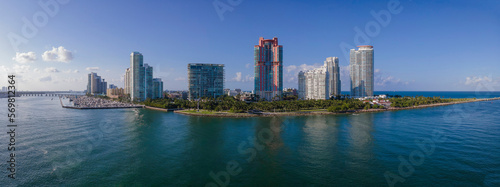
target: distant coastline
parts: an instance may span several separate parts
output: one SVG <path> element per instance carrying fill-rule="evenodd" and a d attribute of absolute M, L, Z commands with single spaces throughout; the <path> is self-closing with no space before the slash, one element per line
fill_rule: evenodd
<path fill-rule="evenodd" d="M 301 116 L 324 115 L 352 114 L 361 113 L 368 113 L 377 112 L 394 111 L 403 110 L 418 109 L 451 105 L 475 102 L 491 101 L 496 100 L 500 100 L 500 96 L 495 98 L 476 99 L 472 99 L 465 101 L 461 101 L 445 103 L 440 103 L 424 105 L 408 107 L 402 107 L 400 108 L 396 107 L 392 107 L 385 109 L 363 109 L 353 110 L 345 112 L 329 112 L 325 110 L 311 111 L 284 112 L 264 112 L 261 114 L 237 113 L 221 112 L 212 112 L 201 110 L 200 112 L 196 112 L 196 110 L 178 110 L 174 111 L 174 113 L 192 116 L 216 117 L 229 118 L 236 118 L 259 117 L 286 116 Z M 145 107 L 148 109 L 163 111 L 172 111 L 170 110 L 153 107 Z"/>

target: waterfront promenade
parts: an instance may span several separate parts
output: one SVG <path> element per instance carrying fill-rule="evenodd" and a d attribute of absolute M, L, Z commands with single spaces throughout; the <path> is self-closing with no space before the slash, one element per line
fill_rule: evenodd
<path fill-rule="evenodd" d="M 61 104 L 63 108 L 78 109 L 110 109 L 129 108 L 142 108 L 145 106 L 141 105 L 137 105 L 129 103 L 124 103 L 116 101 L 114 101 L 106 99 L 91 97 L 85 96 L 80 96 L 78 97 L 73 96 L 67 98 L 70 99 L 70 103 L 72 103 L 72 106 L 63 105 L 62 101 L 61 99 Z"/>

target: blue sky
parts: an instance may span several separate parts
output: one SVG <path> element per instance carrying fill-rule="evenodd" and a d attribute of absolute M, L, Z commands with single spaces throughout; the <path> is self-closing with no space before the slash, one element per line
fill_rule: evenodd
<path fill-rule="evenodd" d="M 349 87 L 348 62 L 342 46 L 355 46 L 359 44 L 374 45 L 376 77 L 375 90 L 384 91 L 450 91 L 475 90 L 482 85 L 488 85 L 490 89 L 500 90 L 500 1 L 470 1 L 464 0 L 448 1 L 373 1 L 351 0 L 333 1 L 261 0 L 195 0 L 135 1 L 129 0 L 111 1 L 83 0 L 62 1 L 50 0 L 35 1 L 0 1 L 0 86 L 6 86 L 8 73 L 15 73 L 18 77 L 18 87 L 22 90 L 84 90 L 86 86 L 86 76 L 91 71 L 97 72 L 110 83 L 123 87 L 123 75 L 130 62 L 128 57 L 133 50 L 144 54 L 144 61 L 154 67 L 154 76 L 164 79 L 164 88 L 171 90 L 187 90 L 187 63 L 210 63 L 225 64 L 227 88 L 253 89 L 253 46 L 257 44 L 259 37 L 269 38 L 278 37 L 280 44 L 284 46 L 284 87 L 297 87 L 297 71 L 319 67 L 327 57 L 338 56 L 342 67 L 342 90 L 347 91 Z M 56 2 L 59 9 L 53 12 L 46 12 L 39 2 Z M 34 25 L 37 31 L 23 34 L 24 18 Z M 371 13 L 389 12 L 390 20 L 378 21 Z M 10 44 L 14 35 L 25 38 L 26 43 Z M 229 9 L 220 16 L 214 2 Z M 356 27 L 368 36 L 366 41 L 360 39 Z M 390 12 L 390 4 L 400 2 L 395 11 Z"/>

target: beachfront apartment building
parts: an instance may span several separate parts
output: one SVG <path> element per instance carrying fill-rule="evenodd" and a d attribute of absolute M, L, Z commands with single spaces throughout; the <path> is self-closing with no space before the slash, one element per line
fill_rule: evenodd
<path fill-rule="evenodd" d="M 270 100 L 274 99 L 276 96 L 281 97 L 283 88 L 283 46 L 278 44 L 278 38 L 268 39 L 264 39 L 262 36 L 259 40 L 259 45 L 254 45 L 254 71 L 254 91 L 261 99 Z"/>
<path fill-rule="evenodd" d="M 153 76 L 153 67 L 143 63 L 143 55 L 138 52 L 132 52 L 130 56 L 130 68 L 127 68 L 124 77 L 125 81 L 124 90 L 125 94 L 129 94 L 132 101 L 143 101 L 149 98 L 153 99 L 161 97 L 155 93 L 154 81 Z M 163 89 L 163 83 L 161 83 L 161 89 Z"/>
<path fill-rule="evenodd" d="M 205 97 L 216 98 L 220 96 L 224 95 L 224 64 L 206 64 L 192 63 L 188 65 L 188 90 L 189 88 L 188 97 L 189 100 L 194 100 Z"/>
<path fill-rule="evenodd" d="M 361 46 L 357 46 L 359 50 L 351 49 L 350 52 L 350 67 L 351 89 L 351 97 L 357 98 L 362 97 L 370 97 L 374 95 L 374 53 L 373 46 L 367 45 L 363 45 Z"/>
<path fill-rule="evenodd" d="M 341 86 L 340 73 L 339 58 L 337 57 L 328 57 L 324 63 L 325 68 L 326 67 L 328 79 L 327 82 L 328 86 L 329 98 L 331 97 L 340 96 L 341 94 Z"/>
<path fill-rule="evenodd" d="M 298 77 L 298 83 L 299 87 L 298 92 L 298 98 L 303 100 L 308 99 L 328 99 L 332 97 L 340 95 L 341 90 L 340 71 L 338 57 L 329 57 L 324 62 L 324 66 L 312 70 L 304 71 L 299 72 Z"/>
<path fill-rule="evenodd" d="M 163 83 L 161 79 L 159 78 L 155 78 L 151 81 L 153 81 L 153 97 L 151 98 L 155 99 L 162 98 L 164 97 L 163 90 Z"/>
<path fill-rule="evenodd" d="M 106 94 L 107 90 L 107 82 L 99 76 L 98 77 L 97 73 L 92 72 L 89 74 L 88 75 L 87 94 L 96 95 Z"/>

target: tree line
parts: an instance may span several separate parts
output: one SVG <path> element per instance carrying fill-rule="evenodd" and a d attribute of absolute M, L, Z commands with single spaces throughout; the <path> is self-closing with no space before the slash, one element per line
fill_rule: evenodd
<path fill-rule="evenodd" d="M 159 99 L 148 99 L 141 104 L 148 106 L 167 109 L 199 109 L 211 111 L 226 111 L 234 113 L 239 113 L 254 110 L 273 112 L 288 112 L 322 110 L 326 110 L 329 112 L 344 112 L 360 110 L 377 109 L 385 109 L 386 107 L 376 104 L 372 104 L 355 99 L 345 97 L 339 98 L 334 98 L 327 100 L 296 100 L 296 99 L 276 101 L 264 101 L 264 100 L 249 102 L 239 100 L 234 97 L 224 95 L 217 98 L 210 98 L 204 97 L 199 101 L 167 98 Z M 425 105 L 441 103 L 445 103 L 469 100 L 471 99 L 445 99 L 438 97 L 431 97 L 417 96 L 413 97 L 405 96 L 406 97 L 399 96 L 387 99 L 391 102 L 390 107 L 399 108 L 412 107 L 421 105 Z"/>
<path fill-rule="evenodd" d="M 352 111 L 360 109 L 383 108 L 383 106 L 377 105 L 371 105 L 357 99 L 341 99 L 319 100 L 293 100 L 271 101 L 248 102 L 236 100 L 234 97 L 226 96 L 215 98 L 202 98 L 199 102 L 199 108 L 204 110 L 213 111 L 227 111 L 237 113 L 245 112 L 251 110 L 255 110 L 273 112 L 291 112 L 303 110 L 325 110 L 332 112 L 339 112 Z M 147 99 L 143 104 L 147 106 L 169 109 L 198 109 L 198 101 L 193 101 L 177 99 L 171 99 L 167 98 L 165 99 Z"/>

